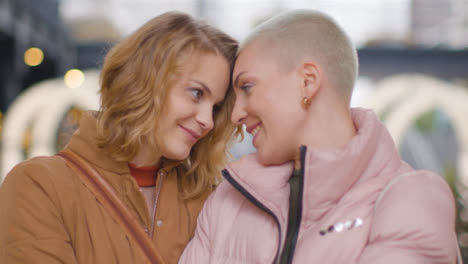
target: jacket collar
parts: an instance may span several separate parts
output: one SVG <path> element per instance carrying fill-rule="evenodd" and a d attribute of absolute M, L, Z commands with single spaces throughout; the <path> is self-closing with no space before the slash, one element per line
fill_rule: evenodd
<path fill-rule="evenodd" d="M 302 214 L 312 218 L 320 217 L 348 191 L 357 181 L 364 181 L 379 176 L 384 169 L 389 167 L 396 168 L 400 163 L 400 158 L 390 135 L 383 125 L 372 111 L 357 108 L 352 110 L 352 115 L 357 133 L 346 146 L 340 149 L 329 150 L 317 149 L 306 147 L 304 161 L 304 185 L 303 208 L 310 211 Z M 281 208 L 285 205 L 278 192 L 289 195 L 288 180 L 292 174 L 293 163 L 289 162 L 282 165 L 265 167 L 259 163 L 255 153 L 227 165 L 227 169 L 235 180 L 253 195 L 263 202 Z M 390 162 L 393 166 L 388 166 Z"/>
<path fill-rule="evenodd" d="M 129 169 L 126 162 L 118 162 L 113 159 L 102 149 L 97 146 L 96 135 L 97 137 L 97 121 L 92 112 L 84 112 L 80 122 L 80 127 L 73 135 L 67 146 L 65 147 L 78 154 L 81 156 L 94 166 L 119 175 L 129 174 Z"/>

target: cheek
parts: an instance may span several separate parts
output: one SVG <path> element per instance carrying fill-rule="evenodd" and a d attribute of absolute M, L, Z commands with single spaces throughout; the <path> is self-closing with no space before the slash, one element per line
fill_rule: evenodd
<path fill-rule="evenodd" d="M 175 102 L 172 102 L 170 106 L 169 105 L 165 114 L 169 117 L 166 119 L 173 119 L 171 120 L 177 119 L 181 116 L 183 116 L 187 111 L 188 106 L 189 102 L 179 100 Z"/>
<path fill-rule="evenodd" d="M 194 104 L 193 100 L 187 93 L 183 88 L 175 87 L 170 93 L 167 99 L 164 103 L 165 107 L 164 115 L 168 118 L 165 118 L 174 122 L 174 120 L 179 120 L 182 118 L 186 117 L 192 113 L 194 109 L 192 109 Z"/>
<path fill-rule="evenodd" d="M 159 148 L 164 149 L 166 149 L 166 145 L 170 143 L 177 133 L 177 125 L 178 123 L 177 118 L 177 114 L 173 112 L 170 113 L 172 114 L 165 114 L 160 118 L 158 123 L 154 132 L 155 140 Z"/>
<path fill-rule="evenodd" d="M 183 124 L 196 115 L 196 108 L 193 107 L 193 103 L 188 101 L 181 102 L 176 104 L 172 104 L 168 109 L 164 116 L 164 123 L 161 124 L 161 126 L 165 131 L 167 133 L 171 133 L 172 130 L 176 128 L 178 124 Z"/>
<path fill-rule="evenodd" d="M 292 142 L 291 140 L 292 136 L 292 130 L 281 128 L 280 128 L 275 131 L 270 139 L 270 144 L 275 150 L 275 152 L 277 152 L 281 154 L 283 153 L 287 153 L 289 148 L 291 148 Z"/>
<path fill-rule="evenodd" d="M 174 129 L 170 130 L 170 133 L 166 133 L 163 137 L 159 137 L 159 148 L 163 157 L 174 160 L 182 160 L 188 157 L 189 153 L 190 155 L 191 146 L 187 144 L 184 140 L 183 134 L 179 132 L 176 127 L 175 131 Z"/>

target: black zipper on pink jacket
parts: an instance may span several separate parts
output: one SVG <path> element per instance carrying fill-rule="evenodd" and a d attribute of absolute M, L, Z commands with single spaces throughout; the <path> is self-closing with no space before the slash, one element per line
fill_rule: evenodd
<path fill-rule="evenodd" d="M 273 217 L 277 225 L 279 233 L 279 237 L 278 246 L 273 263 L 277 263 L 279 257 L 281 245 L 282 237 L 281 226 L 277 217 L 273 212 L 257 199 L 235 180 L 225 168 L 222 172 L 223 177 L 235 188 L 250 201 L 256 206 L 267 213 Z M 294 232 L 290 247 L 291 247 L 290 252 L 287 263 L 292 263 L 292 261 L 297 242 L 300 224 L 301 224 L 302 212 L 303 196 L 304 170 L 306 147 L 302 145 L 300 149 L 301 173 L 300 183 L 301 188 L 299 189 L 300 195 L 298 207 L 299 207 L 298 214 L 299 219 L 296 226 L 291 229 L 292 232 Z M 285 244 L 283 248 L 287 246 Z"/>
<path fill-rule="evenodd" d="M 283 246 L 283 250 L 280 256 L 280 263 L 278 264 L 283 264 L 282 260 L 286 259 L 285 264 L 289 264 L 292 263 L 297 242 L 302 218 L 303 202 L 304 179 L 305 171 L 305 160 L 306 150 L 307 150 L 305 146 L 300 146 L 300 164 L 299 187 L 298 192 L 297 211 L 293 218 L 297 219 L 297 221 L 293 227 L 292 225 L 290 230 L 289 225 L 291 220 L 288 214 L 288 222 L 287 226 L 288 226 L 285 245 Z M 289 253 L 284 259 L 281 255 L 288 253 L 285 248 L 289 247 Z M 288 242 L 288 237 L 290 239 Z"/>
<path fill-rule="evenodd" d="M 234 179 L 232 177 L 229 172 L 225 169 L 222 172 L 223 177 L 235 188 L 250 201 L 256 206 L 267 213 L 273 217 L 277 225 L 279 232 L 279 239 L 277 251 L 274 259 L 273 263 L 276 263 L 278 257 L 282 239 L 281 234 L 281 227 L 278 219 L 276 215 L 268 208 L 258 200 L 244 188 Z"/>

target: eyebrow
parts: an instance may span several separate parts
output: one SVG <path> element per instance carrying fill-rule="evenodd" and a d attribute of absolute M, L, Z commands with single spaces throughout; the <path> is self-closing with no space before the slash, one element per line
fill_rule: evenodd
<path fill-rule="evenodd" d="M 241 76 L 245 73 L 247 72 L 245 71 L 240 73 L 236 76 L 236 77 L 234 81 L 234 87 L 238 87 L 239 80 L 240 76 Z"/>

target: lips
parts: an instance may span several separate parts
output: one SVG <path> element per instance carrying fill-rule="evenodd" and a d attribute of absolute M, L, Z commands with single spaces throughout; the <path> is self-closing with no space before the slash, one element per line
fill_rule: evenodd
<path fill-rule="evenodd" d="M 192 130 L 181 125 L 179 125 L 182 129 L 188 133 L 194 140 L 195 141 L 197 141 L 201 136 L 201 135 Z"/>
<path fill-rule="evenodd" d="M 246 130 L 247 132 L 251 134 L 255 128 L 260 126 L 262 123 L 260 122 L 257 123 L 247 127 Z"/>
<path fill-rule="evenodd" d="M 257 139 L 258 132 L 262 129 L 261 124 L 263 123 L 259 122 L 255 124 L 247 127 L 247 132 L 251 134 L 253 137 L 252 144 L 255 146 L 253 147 L 257 147 L 256 143 Z"/>
<path fill-rule="evenodd" d="M 257 133 L 261 130 L 261 126 L 258 126 L 254 128 L 251 134 L 255 137 Z"/>

